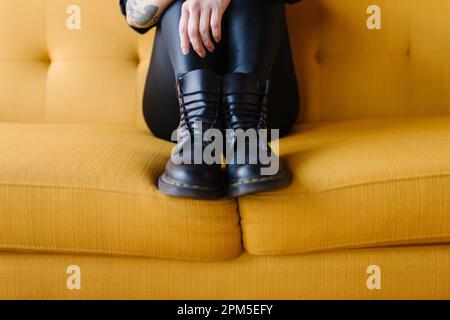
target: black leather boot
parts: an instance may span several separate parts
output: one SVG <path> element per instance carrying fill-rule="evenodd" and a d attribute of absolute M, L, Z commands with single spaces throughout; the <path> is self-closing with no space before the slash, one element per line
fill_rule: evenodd
<path fill-rule="evenodd" d="M 158 179 L 158 187 L 161 192 L 171 196 L 204 199 L 218 199 L 224 197 L 221 169 L 221 164 L 206 164 L 200 154 L 200 162 L 194 163 L 194 149 L 196 145 L 202 153 L 208 142 L 203 142 L 203 133 L 210 128 L 218 128 L 220 119 L 219 104 L 220 79 L 210 70 L 196 70 L 187 73 L 178 79 L 177 84 L 181 118 L 177 134 L 178 142 L 162 176 Z M 189 161 L 180 162 L 173 157 L 177 155 L 180 160 L 186 150 L 190 151 L 187 157 Z"/>
<path fill-rule="evenodd" d="M 280 160 L 267 144 L 267 139 L 258 139 L 252 143 L 257 144 L 258 155 L 250 155 L 251 146 L 247 138 L 246 143 L 238 143 L 237 133 L 239 128 L 245 131 L 252 128 L 257 134 L 262 129 L 266 129 L 267 99 L 270 84 L 269 80 L 263 83 L 258 81 L 253 74 L 233 73 L 222 77 L 222 100 L 224 112 L 224 123 L 226 129 L 232 129 L 236 134 L 227 134 L 227 164 L 226 168 L 227 180 L 227 196 L 236 197 L 249 194 L 267 191 L 284 187 L 290 184 L 291 175 L 282 165 Z M 263 173 L 263 169 L 271 167 L 272 162 L 262 161 L 258 154 L 263 151 L 275 158 L 278 164 L 277 170 L 269 175 Z M 234 158 L 230 160 L 229 150 L 234 150 Z"/>

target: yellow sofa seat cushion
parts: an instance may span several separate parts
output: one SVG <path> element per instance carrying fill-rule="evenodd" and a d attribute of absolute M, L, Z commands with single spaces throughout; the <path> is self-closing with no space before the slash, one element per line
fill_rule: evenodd
<path fill-rule="evenodd" d="M 287 188 L 272 192 L 244 197 L 239 199 L 244 246 L 251 253 L 261 255 L 273 255 L 346 248 L 419 243 L 450 242 L 450 117 L 437 117 L 433 118 L 414 118 L 358 120 L 322 123 L 299 126 L 292 135 L 281 142 L 281 152 L 293 175 L 292 184 Z"/>
<path fill-rule="evenodd" d="M 145 131 L 129 127 L 73 125 L 17 124 L 2 123 L 0 127 L 0 249 L 7 250 L 81 253 L 144 256 L 193 260 L 220 260 L 232 258 L 242 253 L 239 221 L 235 199 L 212 202 L 168 198 L 157 191 L 156 182 L 169 156 L 172 145 L 155 138 Z"/>

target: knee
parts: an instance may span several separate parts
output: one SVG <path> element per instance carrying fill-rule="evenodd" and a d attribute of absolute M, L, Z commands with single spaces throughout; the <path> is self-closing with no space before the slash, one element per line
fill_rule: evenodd
<path fill-rule="evenodd" d="M 263 81 L 266 80 L 270 79 L 270 66 L 267 66 L 267 63 L 260 63 L 262 62 L 254 59 L 248 59 L 248 60 L 240 62 L 235 63 L 230 69 L 231 74 L 232 73 L 250 73 L 255 75 L 258 79 Z"/>

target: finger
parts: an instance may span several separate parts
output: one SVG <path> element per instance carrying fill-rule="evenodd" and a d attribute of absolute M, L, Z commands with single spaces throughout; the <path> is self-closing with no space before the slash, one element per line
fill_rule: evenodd
<path fill-rule="evenodd" d="M 193 48 L 198 54 L 202 58 L 206 56 L 206 50 L 203 45 L 200 35 L 199 31 L 200 15 L 200 10 L 195 8 L 191 8 L 189 15 L 188 32 L 189 38 Z"/>
<path fill-rule="evenodd" d="M 200 22 L 200 34 L 202 41 L 203 45 L 207 48 L 209 52 L 213 52 L 215 48 L 213 43 L 211 39 L 211 26 L 210 28 L 211 11 L 210 9 L 206 9 L 201 13 Z"/>
<path fill-rule="evenodd" d="M 221 41 L 222 35 L 222 14 L 218 8 L 215 8 L 212 10 L 210 22 L 211 24 L 211 29 L 215 42 L 218 43 Z"/>
<path fill-rule="evenodd" d="M 180 46 L 183 53 L 185 55 L 189 54 L 190 47 L 190 43 L 189 39 L 188 30 L 189 14 L 189 10 L 187 10 L 183 5 L 182 14 L 180 20 L 179 28 L 180 42 Z"/>

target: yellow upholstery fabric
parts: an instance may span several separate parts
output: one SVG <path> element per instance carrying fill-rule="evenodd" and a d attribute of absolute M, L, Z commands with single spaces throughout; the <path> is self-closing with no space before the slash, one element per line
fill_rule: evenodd
<path fill-rule="evenodd" d="M 144 127 L 142 116 L 142 96 L 154 35 L 153 31 L 144 36 L 139 36 L 128 28 L 119 10 L 118 1 L 112 0 L 19 0 L 1 0 L 0 28 L 0 79 L 2 86 L 0 93 L 0 121 L 21 122 L 30 122 L 110 124 Z M 69 10 L 74 5 L 79 7 L 81 21 L 80 29 L 70 29 L 65 25 L 72 20 L 73 12 Z"/>
<path fill-rule="evenodd" d="M 382 30 L 368 30 L 366 26 L 366 8 L 374 2 L 367 0 L 317 0 L 302 2 L 288 8 L 289 26 L 302 96 L 302 122 L 310 121 L 414 115 L 450 115 L 449 71 L 450 65 L 450 33 L 447 23 L 448 2 L 443 0 L 380 0 L 376 3 L 382 9 Z M 144 36 L 138 36 L 127 27 L 119 12 L 116 0 L 79 0 L 75 2 L 68 0 L 0 0 L 4 9 L 0 14 L 0 79 L 5 89 L 0 91 L 0 121 L 106 123 L 142 126 L 142 94 L 154 35 L 153 31 Z M 70 15 L 66 11 L 73 3 L 81 8 L 81 30 L 72 30 L 65 27 Z"/>
<path fill-rule="evenodd" d="M 421 246 L 419 247 L 388 248 L 274 257 L 257 257 L 245 254 L 234 260 L 214 263 L 177 261 L 173 260 L 112 257 L 77 256 L 0 253 L 0 279 L 3 283 L 0 287 L 0 299 L 99 299 L 199 299 L 415 299 L 450 299 L 450 246 Z M 68 276 L 65 271 L 70 264 L 80 266 L 81 276 L 81 290 L 67 290 L 66 283 Z M 369 290 L 365 284 L 368 278 L 367 269 L 370 265 L 378 265 L 381 270 L 381 290 Z"/>
<path fill-rule="evenodd" d="M 335 120 L 373 117 L 450 115 L 450 29 L 448 23 L 449 1 L 445 0 L 307 0 L 288 8 L 289 27 L 301 91 L 302 111 L 301 121 L 305 122 L 325 120 Z M 366 20 L 370 15 L 365 13 L 370 5 L 378 5 L 381 10 L 381 30 L 369 30 L 366 25 Z"/>
<path fill-rule="evenodd" d="M 156 190 L 156 182 L 164 167 L 172 144 L 155 139 L 146 132 L 136 128 L 106 126 L 30 124 L 0 124 L 0 249 L 15 250 L 146 256 L 198 260 L 221 260 L 235 257 L 241 253 L 241 243 L 239 223 L 235 200 L 226 200 L 214 202 L 167 198 Z"/>
<path fill-rule="evenodd" d="M 142 118 L 142 99 L 155 31 L 141 37 L 128 27 L 120 13 L 117 0 L 0 0 L 0 251 L 0 298 L 253 298 L 362 298 L 450 298 L 450 247 L 431 243 L 450 242 L 450 30 L 448 22 L 449 0 L 305 0 L 287 11 L 302 101 L 301 124 L 291 136 L 281 141 L 281 154 L 293 173 L 293 184 L 286 189 L 239 199 L 239 212 L 236 200 L 210 202 L 167 198 L 156 191 L 156 180 L 169 156 L 170 145 L 150 136 Z M 367 291 L 365 270 L 371 263 L 383 267 L 383 290 Z M 82 267 L 82 291 L 68 291 L 65 286 L 67 265 L 78 264 Z M 366 29 L 367 6 L 375 4 L 382 8 L 382 30 Z M 72 30 L 65 25 L 72 19 L 74 5 L 80 9 L 81 28 Z M 393 245 L 406 247 L 331 251 L 337 249 Z M 285 255 L 325 250 L 329 252 Z M 230 261 L 242 253 L 242 240 L 247 252 Z"/>
<path fill-rule="evenodd" d="M 311 251 L 398 244 L 450 242 L 450 117 L 433 118 L 369 120 L 359 120 L 312 124 L 298 127 L 294 134 L 281 142 L 281 152 L 293 175 L 292 184 L 287 188 L 264 194 L 252 195 L 238 199 L 245 247 L 251 254 L 284 254 Z"/>

